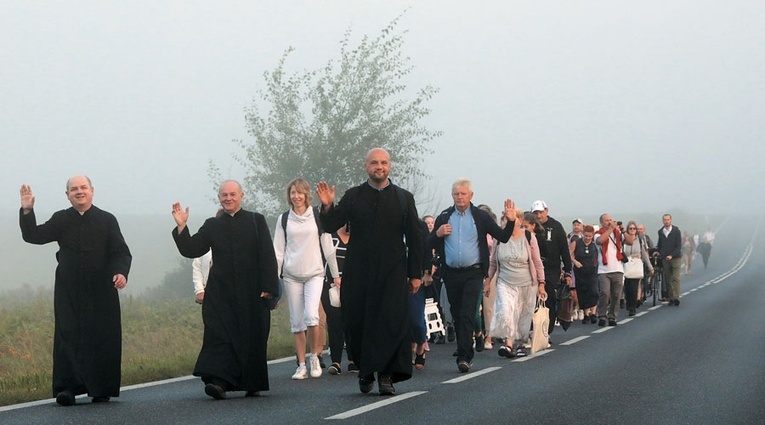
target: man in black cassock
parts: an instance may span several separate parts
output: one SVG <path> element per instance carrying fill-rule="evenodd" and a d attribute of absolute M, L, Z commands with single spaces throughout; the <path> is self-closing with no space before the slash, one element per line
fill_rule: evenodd
<path fill-rule="evenodd" d="M 94 403 L 109 401 L 110 397 L 119 397 L 121 370 L 121 318 L 118 291 L 126 286 L 132 258 L 115 216 L 92 205 L 94 191 L 90 179 L 85 176 L 75 176 L 67 181 L 66 195 L 73 207 L 55 213 L 45 224 L 37 225 L 33 209 L 35 200 L 30 186 L 22 185 L 20 191 L 21 200 L 20 223 L 23 240 L 33 244 L 44 244 L 55 241 L 59 246 L 54 294 L 54 313 L 55 319 L 52 392 L 58 404 L 67 406 L 75 404 L 75 395 L 87 393 Z"/>
<path fill-rule="evenodd" d="M 369 393 L 375 384 L 374 372 L 378 373 L 378 388 L 381 395 L 395 395 L 393 383 L 410 379 L 412 374 L 411 339 L 409 324 L 409 292 L 418 292 L 421 282 L 422 272 L 423 244 L 417 212 L 412 194 L 391 183 L 388 177 L 390 170 L 390 155 L 384 150 L 376 147 L 366 155 L 365 167 L 369 177 L 368 181 L 347 191 L 338 204 L 334 206 L 335 188 L 322 181 L 317 186 L 317 194 L 322 203 L 320 219 L 325 232 L 332 232 L 349 222 L 351 231 L 343 273 L 343 283 L 341 287 L 341 301 L 347 338 L 346 344 L 349 355 L 359 366 L 359 387 L 362 393 Z"/>
<path fill-rule="evenodd" d="M 241 209 L 242 189 L 238 182 L 231 180 L 221 184 L 218 195 L 223 211 L 221 216 L 207 219 L 197 233 L 191 236 L 186 225 L 189 214 L 188 207 L 184 211 L 179 203 L 174 203 L 172 213 L 177 225 L 172 234 L 181 255 L 190 258 L 200 257 L 211 249 L 213 258 L 202 306 L 204 329 L 203 343 L 193 374 L 201 377 L 205 384 L 205 393 L 215 399 L 224 399 L 227 391 L 246 391 L 246 396 L 252 396 L 269 389 L 267 363 L 267 342 L 270 329 L 270 311 L 265 300 L 278 292 L 277 263 L 268 227 L 263 215 Z"/>

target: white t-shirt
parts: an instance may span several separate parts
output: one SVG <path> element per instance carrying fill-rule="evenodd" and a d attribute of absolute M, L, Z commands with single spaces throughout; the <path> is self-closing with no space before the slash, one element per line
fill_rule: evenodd
<path fill-rule="evenodd" d="M 600 255 L 598 255 L 598 274 L 602 274 L 618 272 L 624 273 L 624 271 L 622 262 L 617 257 L 617 250 L 613 234 L 610 234 L 606 251 L 607 265 L 603 265 L 602 247 L 599 243 L 597 245 Z"/>

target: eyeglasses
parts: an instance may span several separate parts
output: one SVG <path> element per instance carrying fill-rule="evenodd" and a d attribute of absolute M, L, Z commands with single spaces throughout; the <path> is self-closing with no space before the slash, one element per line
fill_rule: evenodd
<path fill-rule="evenodd" d="M 637 230 L 636 227 L 629 227 L 628 230 Z"/>

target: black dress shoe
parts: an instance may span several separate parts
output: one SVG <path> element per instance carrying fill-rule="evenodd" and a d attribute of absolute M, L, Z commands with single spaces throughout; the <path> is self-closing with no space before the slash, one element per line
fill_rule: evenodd
<path fill-rule="evenodd" d="M 483 335 L 476 335 L 475 338 L 475 350 L 476 352 L 480 352 L 484 351 L 485 347 L 485 340 Z"/>
<path fill-rule="evenodd" d="M 595 314 L 592 314 L 588 317 L 590 318 L 590 322 L 591 324 L 595 324 L 597 322 L 597 318 Z"/>
<path fill-rule="evenodd" d="M 73 393 L 69 391 L 62 391 L 57 394 L 56 399 L 56 403 L 63 406 L 70 406 L 76 403 L 75 397 Z"/>
<path fill-rule="evenodd" d="M 681 305 L 680 304 L 680 300 L 679 299 L 675 299 L 674 301 L 674 305 L 677 306 Z"/>
<path fill-rule="evenodd" d="M 378 388 L 380 396 L 391 395 L 395 395 L 395 389 L 394 389 L 390 375 L 380 375 L 378 382 Z"/>
<path fill-rule="evenodd" d="M 365 394 L 371 392 L 374 387 L 374 377 L 372 376 L 368 376 L 366 377 L 360 377 L 358 381 L 359 383 L 359 388 L 361 392 Z"/>
<path fill-rule="evenodd" d="M 109 396 L 99 396 L 97 397 L 93 397 L 92 399 L 92 403 L 103 403 L 111 401 Z"/>
<path fill-rule="evenodd" d="M 260 396 L 260 392 L 258 391 L 247 391 L 245 395 L 245 397 L 256 397 Z"/>
<path fill-rule="evenodd" d="M 606 320 L 603 318 L 601 318 L 598 322 L 598 326 L 602 327 L 606 325 Z"/>
<path fill-rule="evenodd" d="M 226 393 L 224 389 L 220 386 L 212 383 L 205 384 L 205 393 L 209 396 L 217 400 L 226 399 Z"/>
<path fill-rule="evenodd" d="M 617 324 L 616 320 L 612 319 L 611 318 L 608 322 L 608 326 L 617 326 Z"/>

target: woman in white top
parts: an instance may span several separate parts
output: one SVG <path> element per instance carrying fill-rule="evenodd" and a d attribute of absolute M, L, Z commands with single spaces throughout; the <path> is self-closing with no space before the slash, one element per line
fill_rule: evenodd
<path fill-rule="evenodd" d="M 524 345 L 528 340 L 536 297 L 545 295 L 544 282 L 544 270 L 536 237 L 533 233 L 524 229 L 523 211 L 516 208 L 516 218 L 512 236 L 508 242 L 495 244 L 490 260 L 489 277 L 484 284 L 484 293 L 491 291 L 490 281 L 497 273 L 495 307 L 489 335 L 494 338 L 506 338 L 505 345 L 499 348 L 498 354 L 508 358 L 526 355 Z M 504 226 L 506 222 L 504 217 L 502 221 Z"/>
<path fill-rule="evenodd" d="M 280 275 L 283 279 L 284 291 L 288 301 L 291 329 L 293 333 L 298 362 L 298 367 L 291 379 L 305 379 L 309 373 L 306 364 L 306 330 L 310 335 L 310 341 L 319 341 L 319 310 L 325 272 L 323 258 L 325 258 L 331 275 L 337 285 L 340 280 L 331 234 L 322 232 L 319 227 L 315 210 L 311 206 L 310 186 L 305 179 L 295 179 L 287 185 L 287 196 L 291 208 L 287 213 L 286 227 L 282 225 L 283 215 L 278 218 L 274 234 L 274 246 Z M 318 378 L 322 373 L 319 361 L 324 346 L 314 345 L 308 357 L 311 377 Z"/>

